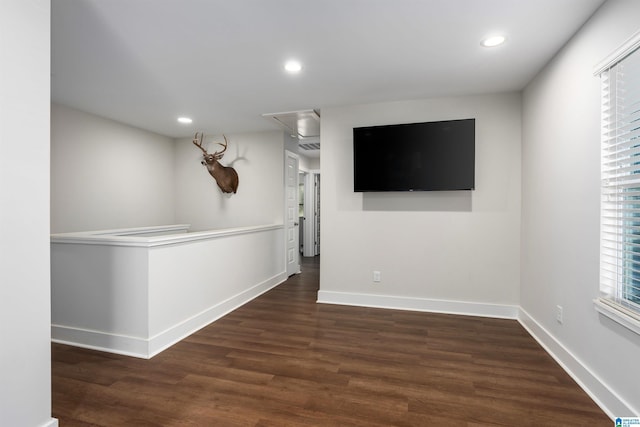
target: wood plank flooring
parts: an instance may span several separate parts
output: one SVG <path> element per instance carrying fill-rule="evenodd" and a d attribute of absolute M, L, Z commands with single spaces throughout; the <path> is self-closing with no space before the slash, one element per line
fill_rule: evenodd
<path fill-rule="evenodd" d="M 59 419 L 61 427 L 84 426 L 416 426 L 612 426 L 612 422 L 516 321 L 317 304 L 319 260 L 305 258 L 302 274 L 294 276 L 281 285 L 170 348 L 149 361 L 55 344 L 52 351 L 53 416 Z"/>

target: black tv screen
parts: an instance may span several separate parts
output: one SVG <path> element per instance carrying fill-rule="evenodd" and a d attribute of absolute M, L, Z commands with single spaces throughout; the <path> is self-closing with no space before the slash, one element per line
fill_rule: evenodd
<path fill-rule="evenodd" d="M 457 120 L 353 128 L 354 168 L 354 191 L 359 192 L 407 191 L 432 191 L 473 190 L 475 185 L 475 119 Z"/>

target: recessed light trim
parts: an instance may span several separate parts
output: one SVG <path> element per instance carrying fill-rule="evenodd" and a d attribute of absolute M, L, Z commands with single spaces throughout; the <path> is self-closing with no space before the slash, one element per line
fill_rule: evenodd
<path fill-rule="evenodd" d="M 481 41 L 481 45 L 484 47 L 495 47 L 501 45 L 506 41 L 506 37 L 502 35 L 495 35 L 487 37 Z"/>
<path fill-rule="evenodd" d="M 284 67 L 286 71 L 290 73 L 295 73 L 293 74 L 300 72 L 302 68 L 302 66 L 300 62 L 296 60 L 290 60 L 285 63 Z"/>
<path fill-rule="evenodd" d="M 190 124 L 194 121 L 190 118 L 186 117 L 178 117 L 177 121 L 182 124 Z"/>

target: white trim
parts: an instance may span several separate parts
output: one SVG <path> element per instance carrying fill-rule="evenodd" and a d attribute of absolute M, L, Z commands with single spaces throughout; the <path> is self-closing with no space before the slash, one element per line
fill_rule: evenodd
<path fill-rule="evenodd" d="M 41 427 L 58 427 L 59 425 L 58 419 L 54 418 L 51 418 L 51 419 L 40 426 Z"/>
<path fill-rule="evenodd" d="M 50 235 L 51 243 L 62 244 L 80 244 L 114 246 L 151 247 L 166 246 L 204 240 L 209 240 L 217 238 L 271 230 L 282 229 L 283 225 L 279 224 L 243 227 L 196 232 L 187 232 L 189 225 L 182 224 L 173 226 L 145 227 L 125 229 L 94 231 L 56 234 Z M 173 234 L 145 236 L 145 234 L 170 232 L 183 231 L 178 234 Z"/>
<path fill-rule="evenodd" d="M 601 61 L 594 67 L 594 76 L 599 76 L 604 71 L 608 69 L 637 49 L 640 48 L 640 30 L 635 33 L 620 46 Z"/>
<path fill-rule="evenodd" d="M 149 359 L 148 350 L 148 340 L 144 338 L 127 336 L 106 332 L 85 329 L 61 325 L 51 324 L 51 341 L 57 343 L 106 352 L 145 359 Z"/>
<path fill-rule="evenodd" d="M 619 396 L 577 357 L 520 306 L 518 321 L 524 328 L 563 369 L 612 420 L 621 414 L 640 414 L 640 408 L 635 408 Z"/>
<path fill-rule="evenodd" d="M 148 353 L 150 358 L 156 355 L 197 331 L 230 313 L 245 304 L 282 283 L 287 279 L 286 273 L 283 272 L 277 275 L 209 308 L 206 310 L 189 318 L 182 322 L 171 327 L 149 339 L 149 346 Z"/>
<path fill-rule="evenodd" d="M 635 333 L 640 335 L 640 321 L 636 318 L 636 314 L 631 312 L 627 313 L 625 312 L 624 307 L 620 307 L 613 303 L 603 298 L 593 300 L 596 311 L 630 330 Z"/>
<path fill-rule="evenodd" d="M 317 303 L 321 303 L 404 310 L 511 319 L 516 319 L 522 326 L 563 369 L 612 420 L 620 414 L 640 414 L 640 408 L 635 408 L 617 394 L 571 352 L 523 309 L 518 306 L 428 299 L 326 291 L 319 291 Z"/>
<path fill-rule="evenodd" d="M 616 298 L 610 298 L 605 295 L 622 294 L 624 276 L 627 272 L 627 267 L 621 267 L 619 263 L 623 256 L 621 247 L 609 248 L 605 242 L 610 241 L 620 242 L 627 234 L 619 219 L 624 217 L 632 208 L 624 204 L 622 195 L 614 197 L 603 196 L 600 204 L 601 212 L 601 223 L 600 266 L 601 276 L 600 283 L 601 297 L 594 300 L 594 307 L 597 312 L 640 336 L 640 314 L 625 306 L 616 302 Z M 637 170 L 626 170 L 627 165 L 610 160 L 611 149 L 616 152 L 615 158 L 625 158 L 634 153 L 628 148 L 619 149 L 619 140 L 609 135 L 611 129 L 616 129 L 627 126 L 630 120 L 624 112 L 628 107 L 634 112 L 633 97 L 628 100 L 617 95 L 619 85 L 626 86 L 628 80 L 623 77 L 618 78 L 614 68 L 608 81 L 604 79 L 602 89 L 602 153 L 601 194 L 606 195 L 616 193 L 629 182 Z M 599 75 L 615 66 L 622 61 L 633 63 L 639 52 L 630 57 L 636 50 L 640 49 L 640 29 L 595 67 L 594 75 Z M 621 107 L 621 111 L 607 107 L 610 103 Z M 626 141 L 630 136 L 623 134 L 622 138 Z M 633 83 L 628 89 L 633 92 Z M 627 296 L 619 296 L 622 301 Z"/>
<path fill-rule="evenodd" d="M 206 310 L 187 319 L 148 339 L 144 338 L 121 335 L 107 332 L 84 329 L 61 325 L 51 325 L 52 342 L 58 343 L 145 359 L 149 359 L 200 329 L 219 319 L 262 294 L 282 283 L 287 279 L 287 275 L 283 272 L 257 285 L 211 307 Z"/>
<path fill-rule="evenodd" d="M 162 233 L 166 234 L 179 232 L 184 233 L 188 232 L 191 225 L 189 224 L 177 224 L 173 225 L 153 226 L 118 229 L 101 230 L 90 232 L 66 233 L 72 235 L 77 234 L 81 235 L 85 234 L 100 235 L 127 236 L 141 236 L 143 237 L 150 234 L 155 235 Z"/>
<path fill-rule="evenodd" d="M 475 316 L 510 319 L 518 319 L 518 307 L 514 305 L 494 304 L 417 298 L 400 297 L 396 296 L 322 291 L 318 291 L 318 303 L 358 306 L 391 309 L 428 312 Z"/>

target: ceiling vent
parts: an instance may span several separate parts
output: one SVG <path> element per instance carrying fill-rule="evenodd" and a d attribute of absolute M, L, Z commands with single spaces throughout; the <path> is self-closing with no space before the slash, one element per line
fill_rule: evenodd
<path fill-rule="evenodd" d="M 293 138 L 298 139 L 298 146 L 299 150 L 304 152 L 305 156 L 314 157 L 319 157 L 320 153 L 320 115 L 318 110 L 302 110 L 298 111 L 262 114 L 264 118 L 275 123 L 279 128 L 283 129 Z"/>
<path fill-rule="evenodd" d="M 320 148 L 320 143 L 300 143 L 299 146 L 302 149 L 307 151 L 312 150 L 319 150 Z"/>
<path fill-rule="evenodd" d="M 319 137 L 320 133 L 320 116 L 318 111 L 314 110 L 303 110 L 301 111 L 297 111 L 277 113 L 271 113 L 263 114 L 263 117 L 275 122 L 278 126 L 282 127 L 294 137 L 300 139 L 315 137 Z"/>
<path fill-rule="evenodd" d="M 301 150 L 305 150 L 306 154 L 310 154 L 314 151 L 318 152 L 320 148 L 320 115 L 318 110 L 302 110 L 298 111 L 262 114 L 266 119 L 276 123 L 278 127 L 282 128 L 294 138 L 298 139 L 298 145 Z M 317 155 L 320 153 L 314 153 Z"/>

